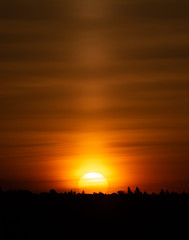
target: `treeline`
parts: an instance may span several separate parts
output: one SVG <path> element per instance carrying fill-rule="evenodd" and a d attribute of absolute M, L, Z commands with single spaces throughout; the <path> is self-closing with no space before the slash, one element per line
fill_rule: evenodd
<path fill-rule="evenodd" d="M 142 192 L 137 186 L 133 192 L 129 186 L 126 191 L 121 190 L 113 193 L 94 192 L 93 194 L 85 193 L 84 189 L 82 192 L 78 192 L 71 190 L 67 192 L 62 192 L 58 193 L 55 189 L 52 189 L 48 192 L 42 192 L 38 194 L 32 192 L 28 190 L 21 190 L 23 189 L 15 190 L 3 191 L 1 187 L 0 188 L 0 196 L 1 196 L 4 194 L 26 195 L 31 196 L 31 195 L 46 196 L 50 195 L 51 196 L 79 196 L 83 195 L 90 196 L 104 196 L 108 197 L 119 196 L 117 197 L 122 196 L 124 195 L 129 197 L 136 196 L 180 196 L 189 196 L 189 193 L 186 193 L 184 190 L 182 193 L 178 193 L 174 191 L 168 191 L 170 190 L 166 189 L 167 190 L 161 189 L 159 193 L 151 192 L 153 193 L 147 193 L 146 191 Z"/>
<path fill-rule="evenodd" d="M 133 234 L 145 235 L 147 232 L 152 231 L 156 233 L 156 235 L 160 234 L 159 239 L 165 239 L 160 235 L 169 232 L 169 238 L 171 231 L 175 236 L 176 232 L 183 233 L 188 227 L 189 205 L 189 194 L 184 192 L 179 194 L 175 192 L 170 192 L 167 190 L 162 190 L 158 193 L 149 194 L 141 191 L 138 187 L 133 191 L 129 188 L 125 191 L 119 191 L 116 193 L 107 194 L 101 193 L 86 194 L 85 192 L 77 193 L 74 191 L 59 193 L 52 189 L 48 192 L 44 192 L 36 194 L 26 190 L 4 191 L 0 189 L 0 234 L 10 234 L 9 238 L 1 238 L 4 239 L 16 239 L 15 234 L 17 234 L 19 239 L 38 239 L 35 234 L 40 230 L 42 235 L 40 239 L 47 239 L 51 234 L 51 239 L 60 239 L 59 233 L 69 231 L 68 236 L 64 239 L 70 239 L 70 232 L 75 231 L 72 235 L 76 232 L 76 237 L 79 236 L 77 231 L 86 231 L 91 229 L 93 235 L 97 232 L 103 232 L 110 237 L 114 231 L 116 235 L 116 239 L 118 239 L 118 234 L 122 235 L 122 232 L 127 232 L 127 237 L 131 235 L 131 239 L 134 239 Z M 24 238 L 19 237 L 23 234 Z M 57 236 L 53 236 L 56 232 Z"/>

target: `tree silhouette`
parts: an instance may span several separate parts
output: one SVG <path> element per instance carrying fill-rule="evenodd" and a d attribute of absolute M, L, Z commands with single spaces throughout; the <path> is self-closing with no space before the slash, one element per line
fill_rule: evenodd
<path fill-rule="evenodd" d="M 140 196 L 142 194 L 139 188 L 137 187 L 136 186 L 135 193 L 136 196 Z"/>
<path fill-rule="evenodd" d="M 160 195 L 161 196 L 165 196 L 165 191 L 162 189 L 161 188 Z"/>
<path fill-rule="evenodd" d="M 51 195 L 56 195 L 58 193 L 53 189 L 51 189 L 50 192 Z"/>
<path fill-rule="evenodd" d="M 118 195 L 124 195 L 124 191 L 118 191 Z"/>
<path fill-rule="evenodd" d="M 128 192 L 127 190 L 128 195 L 132 195 L 133 193 L 130 188 L 129 186 L 128 188 Z"/>
<path fill-rule="evenodd" d="M 0 226 L 7 226 L 8 230 L 17 222 L 25 229 L 24 223 L 33 226 L 35 224 L 39 226 L 49 224 L 49 226 L 61 226 L 61 232 L 69 226 L 80 229 L 84 226 L 96 226 L 100 225 L 107 226 L 108 231 L 115 229 L 116 233 L 120 233 L 124 227 L 129 230 L 129 233 L 137 233 L 142 234 L 141 231 L 146 229 L 146 225 L 150 229 L 157 233 L 161 230 L 164 235 L 165 227 L 169 230 L 169 234 L 177 229 L 182 233 L 183 227 L 188 230 L 186 218 L 189 214 L 189 194 L 185 193 L 184 194 L 170 193 L 167 191 L 161 190 L 159 194 L 152 194 L 142 193 L 138 187 L 136 187 L 134 194 L 128 186 L 128 192 L 120 191 L 116 193 L 107 194 L 101 193 L 87 194 L 83 191 L 82 193 L 76 193 L 72 191 L 63 193 L 57 193 L 53 188 L 47 193 L 36 194 L 26 191 L 1 191 L 0 198 L 1 213 L 0 220 Z M 40 239 L 49 239 L 44 237 Z M 9 239 L 17 239 L 13 237 Z M 142 235 L 139 236 L 141 239 Z"/>

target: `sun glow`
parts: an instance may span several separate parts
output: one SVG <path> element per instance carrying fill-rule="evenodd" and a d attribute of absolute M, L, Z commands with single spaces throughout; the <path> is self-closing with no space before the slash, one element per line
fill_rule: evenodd
<path fill-rule="evenodd" d="M 86 173 L 86 174 L 82 176 L 79 182 L 79 189 L 83 190 L 87 193 L 100 192 L 106 192 L 108 185 L 108 183 L 105 177 L 99 173 L 93 172 L 89 172 L 91 173 Z"/>

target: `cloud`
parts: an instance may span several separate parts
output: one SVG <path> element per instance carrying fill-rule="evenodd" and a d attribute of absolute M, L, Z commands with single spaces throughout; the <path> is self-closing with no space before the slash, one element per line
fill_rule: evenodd
<path fill-rule="evenodd" d="M 152 0 L 154 1 L 146 0 L 137 0 L 133 2 L 132 0 L 126 1 L 121 1 L 123 0 L 116 1 L 112 0 L 111 3 L 114 5 L 115 13 L 120 16 L 120 20 L 123 17 L 127 18 L 128 16 L 134 18 L 132 19 L 151 21 L 155 20 L 156 21 L 174 20 L 183 19 L 188 19 L 188 13 L 187 11 L 189 4 L 187 0 L 170 0 L 164 1 Z"/>
<path fill-rule="evenodd" d="M 36 1 L 38 0 L 29 1 L 27 2 L 23 0 L 15 0 L 17 1 L 12 0 L 8 1 L 4 0 L 1 3 L 1 15 L 0 19 L 17 20 L 45 20 L 43 19 L 51 20 L 57 18 L 57 16 L 61 14 L 64 9 L 65 8 L 60 8 L 62 4 L 61 3 L 62 1 L 55 0 L 52 5 L 52 1 L 48 0 L 46 1 L 42 0 Z M 63 1 L 64 3 L 65 5 L 65 1 Z"/>

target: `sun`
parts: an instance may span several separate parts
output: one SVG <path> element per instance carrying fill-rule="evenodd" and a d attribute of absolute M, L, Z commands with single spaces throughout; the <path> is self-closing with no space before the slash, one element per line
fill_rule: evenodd
<path fill-rule="evenodd" d="M 79 182 L 79 189 L 86 192 L 86 193 L 90 193 L 97 192 L 95 193 L 102 192 L 106 192 L 108 185 L 108 183 L 106 179 L 102 174 L 95 172 L 89 172 L 91 173 L 87 173 L 82 176 Z"/>

